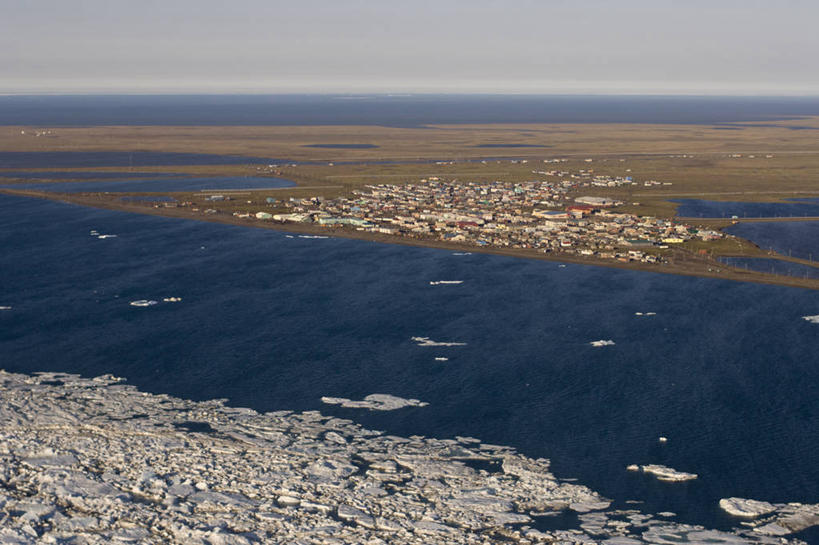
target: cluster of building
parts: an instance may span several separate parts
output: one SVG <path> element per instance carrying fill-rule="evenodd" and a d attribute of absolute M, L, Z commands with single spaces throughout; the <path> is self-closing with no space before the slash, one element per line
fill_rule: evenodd
<path fill-rule="evenodd" d="M 624 203 L 609 198 L 575 195 L 578 189 L 587 186 L 632 183 L 631 179 L 594 175 L 585 171 L 578 174 L 554 175 L 552 181 L 504 182 L 471 182 L 445 181 L 434 177 L 415 183 L 396 185 L 388 184 L 367 186 L 348 197 L 292 199 L 283 203 L 289 209 L 289 213 L 275 214 L 260 212 L 255 215 L 257 219 L 322 225 L 331 228 L 353 227 L 358 230 L 419 239 L 447 241 L 486 247 L 531 249 L 627 261 L 662 262 L 662 249 L 695 238 L 709 240 L 723 237 L 720 232 L 700 230 L 668 220 L 617 212 L 616 208 Z"/>

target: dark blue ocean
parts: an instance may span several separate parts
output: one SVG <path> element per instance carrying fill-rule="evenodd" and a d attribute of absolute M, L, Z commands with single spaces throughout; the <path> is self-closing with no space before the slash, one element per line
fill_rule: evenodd
<path fill-rule="evenodd" d="M 618 502 L 640 499 L 646 512 L 674 511 L 682 521 L 723 528 L 736 524 L 716 507 L 720 497 L 737 496 L 776 502 L 819 502 L 819 327 L 801 318 L 819 313 L 819 291 L 545 262 L 340 239 L 309 239 L 274 231 L 92 209 L 63 203 L 0 195 L 0 305 L 13 307 L 0 313 L 0 366 L 15 373 L 48 370 L 123 376 L 142 389 L 196 399 L 229 398 L 230 404 L 264 411 L 316 409 L 396 434 L 443 437 L 470 435 L 492 443 L 512 445 L 528 455 L 550 457 L 557 476 L 576 479 Z M 321 404 L 321 396 L 361 398 L 375 392 L 429 401 L 430 406 L 378 413 Z M 660 463 L 701 475 L 695 482 L 670 484 L 624 470 L 632 464 Z M 415 335 L 466 346 L 421 347 L 411 341 Z M 128 305 L 139 298 L 161 301 L 145 309 Z M 610 339 L 617 344 L 596 349 L 589 342 Z M 435 280 L 463 280 L 463 284 L 430 286 Z M 89 235 L 91 231 L 118 236 L 104 239 Z M 183 297 L 180 303 L 162 303 L 169 296 Z"/>
<path fill-rule="evenodd" d="M 743 130 L 730 122 L 783 120 L 782 127 L 800 131 L 799 116 L 819 115 L 819 97 L 729 97 L 683 96 L 473 95 L 423 95 L 200 95 L 4 96 L 0 97 L 0 125 L 71 126 L 116 125 L 382 125 L 415 127 L 432 124 L 481 123 L 630 123 L 717 124 L 720 129 Z"/>
<path fill-rule="evenodd" d="M 231 190 L 277 188 L 290 187 L 295 185 L 293 181 L 272 177 L 183 177 L 163 176 L 155 177 L 149 174 L 147 178 L 107 181 L 69 181 L 54 183 L 17 183 L 13 185 L 4 185 L 0 180 L 0 187 L 11 187 L 15 189 L 28 189 L 42 191 L 64 193 L 97 192 L 155 192 L 166 191 L 171 192 L 213 190 Z"/>

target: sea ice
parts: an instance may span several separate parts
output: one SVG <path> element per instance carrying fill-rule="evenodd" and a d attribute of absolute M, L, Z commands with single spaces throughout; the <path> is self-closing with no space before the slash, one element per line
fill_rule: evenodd
<path fill-rule="evenodd" d="M 593 341 L 589 343 L 591 346 L 596 347 L 612 346 L 616 343 L 612 340 L 599 340 L 597 341 Z"/>
<path fill-rule="evenodd" d="M 663 465 L 653 464 L 638 466 L 640 465 L 633 464 L 625 468 L 630 471 L 636 471 L 640 470 L 646 473 L 654 475 L 658 480 L 666 482 L 679 482 L 697 479 L 698 475 L 697 474 L 682 472 Z"/>
<path fill-rule="evenodd" d="M 415 399 L 407 399 L 387 394 L 372 394 L 367 396 L 362 401 L 357 401 L 345 398 L 322 397 L 321 401 L 327 404 L 331 404 L 340 405 L 346 408 L 362 408 L 372 410 L 389 411 L 411 406 L 423 407 L 429 404 Z"/>
<path fill-rule="evenodd" d="M 734 516 L 746 518 L 753 518 L 770 513 L 776 510 L 776 507 L 768 502 L 733 497 L 731 498 L 724 498 L 719 501 L 719 505 L 721 509 Z"/>
<path fill-rule="evenodd" d="M 429 337 L 412 337 L 411 340 L 417 343 L 418 346 L 427 347 L 443 347 L 462 346 L 466 346 L 467 343 L 455 342 L 440 342 L 431 340 Z"/>
<path fill-rule="evenodd" d="M 158 304 L 157 301 L 153 300 L 136 300 L 130 302 L 130 305 L 136 307 L 145 307 L 152 306 Z"/>
<path fill-rule="evenodd" d="M 819 324 L 819 315 L 814 315 L 812 316 L 803 316 L 803 319 L 811 323 L 815 324 Z"/>
<path fill-rule="evenodd" d="M 610 502 L 582 485 L 565 482 L 551 474 L 548 460 L 527 458 L 510 447 L 485 444 L 468 437 L 441 438 L 389 436 L 316 411 L 260 413 L 226 406 L 224 399 L 199 402 L 141 392 L 110 375 L 87 379 L 63 373 L 20 375 L 0 371 L 0 481 L 14 484 L 0 490 L 0 543 L 67 542 L 94 545 L 114 542 L 242 544 L 261 543 L 449 543 L 456 545 L 496 542 L 539 544 L 596 542 L 611 545 L 659 544 L 804 545 L 803 541 L 783 537 L 819 523 L 819 505 L 776 504 L 773 512 L 726 532 L 655 519 L 636 510 L 612 510 Z M 532 518 L 569 511 L 575 512 L 579 522 L 562 531 L 524 527 Z M 186 433 L 179 426 L 193 421 L 208 425 L 212 433 Z M 375 394 L 364 399 L 384 403 L 416 401 Z M 470 461 L 489 463 L 491 469 L 473 466 Z"/>

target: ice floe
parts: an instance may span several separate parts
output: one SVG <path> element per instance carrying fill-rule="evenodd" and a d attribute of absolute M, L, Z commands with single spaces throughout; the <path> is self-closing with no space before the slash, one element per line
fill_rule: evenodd
<path fill-rule="evenodd" d="M 447 347 L 462 346 L 466 346 L 467 343 L 457 342 L 444 342 L 434 341 L 427 337 L 413 337 L 410 339 L 419 346 L 426 347 Z"/>
<path fill-rule="evenodd" d="M 599 347 L 612 346 L 616 343 L 612 340 L 596 340 L 598 341 L 593 341 L 589 343 L 591 346 L 595 347 Z"/>
<path fill-rule="evenodd" d="M 731 498 L 722 498 L 719 503 L 720 508 L 731 515 L 746 518 L 755 518 L 772 512 L 776 510 L 775 506 L 769 503 L 765 502 L 747 499 L 733 497 Z"/>
<path fill-rule="evenodd" d="M 819 505 L 777 504 L 774 512 L 725 532 L 683 524 L 631 509 L 614 509 L 610 502 L 585 486 L 560 480 L 551 473 L 548 460 L 527 458 L 509 447 L 485 444 L 474 438 L 399 437 L 365 429 L 353 422 L 312 411 L 298 413 L 285 410 L 260 414 L 252 410 L 227 407 L 219 400 L 197 402 L 141 392 L 110 375 L 89 379 L 61 373 L 43 373 L 32 376 L 0 372 L 0 543 L 177 543 L 249 545 L 255 543 L 336 543 L 468 544 L 489 543 L 636 545 L 662 543 L 777 545 L 802 543 L 782 537 L 817 523 Z M 574 511 L 578 522 L 562 530 L 535 529 L 533 518 Z"/>
<path fill-rule="evenodd" d="M 130 302 L 130 305 L 136 307 L 146 307 L 153 306 L 158 304 L 158 302 L 154 300 L 135 300 Z"/>
<path fill-rule="evenodd" d="M 453 285 L 462 284 L 463 282 L 462 280 L 450 281 L 443 280 L 439 281 L 430 281 L 429 284 L 434 286 L 435 285 Z"/>
<path fill-rule="evenodd" d="M 372 394 L 359 401 L 344 398 L 326 397 L 322 397 L 321 402 L 328 404 L 339 405 L 346 408 L 359 408 L 372 410 L 387 411 L 395 410 L 410 406 L 421 407 L 427 406 L 429 404 L 416 399 L 407 399 L 387 394 Z"/>
<path fill-rule="evenodd" d="M 642 472 L 654 475 L 658 480 L 666 482 L 680 482 L 698 479 L 698 474 L 682 472 L 666 466 L 657 464 L 641 465 L 634 464 L 628 466 L 626 470 L 633 471 L 642 471 Z"/>
<path fill-rule="evenodd" d="M 815 324 L 819 324 L 819 315 L 814 315 L 812 316 L 803 316 L 803 319 L 811 323 Z"/>

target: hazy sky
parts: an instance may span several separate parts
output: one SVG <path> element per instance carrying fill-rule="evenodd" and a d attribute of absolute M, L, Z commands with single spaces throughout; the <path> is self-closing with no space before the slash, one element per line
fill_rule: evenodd
<path fill-rule="evenodd" d="M 402 0 L 0 0 L 0 93 L 13 92 L 418 92 L 804 94 L 819 95 L 819 0 Z"/>

